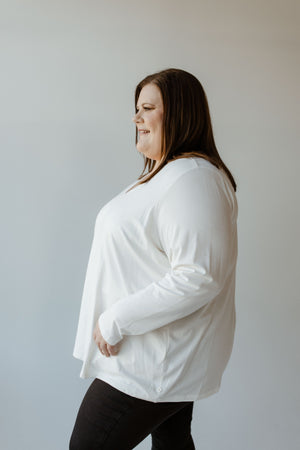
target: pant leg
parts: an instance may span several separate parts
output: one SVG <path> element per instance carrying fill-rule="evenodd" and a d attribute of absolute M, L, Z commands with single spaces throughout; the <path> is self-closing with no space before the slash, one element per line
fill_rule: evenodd
<path fill-rule="evenodd" d="M 132 450 L 152 432 L 158 429 L 166 420 L 170 419 L 175 414 L 192 402 L 166 402 L 156 403 L 133 397 L 118 390 L 102 380 L 95 379 L 90 386 L 80 406 L 70 440 L 69 450 Z M 154 445 L 170 445 L 164 440 L 156 433 L 154 437 L 158 443 Z M 176 447 L 156 447 L 159 448 L 172 448 L 172 450 L 183 450 L 182 444 L 182 440 L 176 442 Z M 170 433 L 174 432 L 171 421 L 169 427 Z M 186 432 L 183 432 L 184 440 L 184 446 L 186 443 Z M 179 425 L 178 420 L 173 420 L 173 424 Z M 195 447 L 186 447 L 188 449 Z"/>
<path fill-rule="evenodd" d="M 185 450 L 195 450 L 195 447 L 191 433 L 191 425 L 194 402 L 190 402 L 185 406 L 173 414 L 161 424 L 151 433 L 152 441 L 152 446 L 151 450 L 172 450 L 176 449 Z"/>

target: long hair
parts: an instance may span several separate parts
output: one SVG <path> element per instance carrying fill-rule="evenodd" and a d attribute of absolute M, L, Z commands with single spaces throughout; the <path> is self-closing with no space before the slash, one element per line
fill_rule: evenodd
<path fill-rule="evenodd" d="M 160 90 L 163 101 L 163 117 L 161 151 L 161 157 L 160 162 L 157 168 L 153 170 L 156 161 L 149 158 L 143 154 L 144 162 L 144 168 L 137 180 L 143 179 L 130 188 L 127 192 L 135 187 L 148 181 L 157 173 L 169 162 L 176 159 L 195 156 L 204 158 L 210 162 L 218 168 L 223 168 L 230 180 L 235 191 L 236 191 L 236 183 L 231 173 L 222 160 L 218 152 L 214 139 L 208 103 L 204 89 L 198 79 L 190 73 L 180 69 L 170 68 L 147 76 L 136 86 L 135 93 L 135 111 L 140 92 L 145 85 L 152 83 L 156 85 Z M 138 131 L 136 128 L 136 135 L 135 142 L 137 145 L 138 139 Z M 148 167 L 148 172 L 145 177 L 144 172 Z"/>

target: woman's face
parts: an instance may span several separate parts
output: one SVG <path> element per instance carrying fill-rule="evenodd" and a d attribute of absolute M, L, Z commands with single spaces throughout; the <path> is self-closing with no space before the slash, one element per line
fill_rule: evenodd
<path fill-rule="evenodd" d="M 143 87 L 139 95 L 136 107 L 136 113 L 132 120 L 135 122 L 138 129 L 138 141 L 136 146 L 138 151 L 143 153 L 148 158 L 159 161 L 161 158 L 162 121 L 163 117 L 163 102 L 160 90 L 155 84 L 149 83 Z M 147 130 L 144 132 L 141 130 Z"/>

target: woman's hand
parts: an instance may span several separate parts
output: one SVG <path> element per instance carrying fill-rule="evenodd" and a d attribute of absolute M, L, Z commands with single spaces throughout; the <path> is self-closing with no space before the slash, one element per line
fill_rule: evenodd
<path fill-rule="evenodd" d="M 93 332 L 93 338 L 101 353 L 104 355 L 108 357 L 111 355 L 115 355 L 118 353 L 120 344 L 118 343 L 115 345 L 111 345 L 106 342 L 103 337 L 100 331 L 100 329 L 97 321 L 96 325 Z"/>

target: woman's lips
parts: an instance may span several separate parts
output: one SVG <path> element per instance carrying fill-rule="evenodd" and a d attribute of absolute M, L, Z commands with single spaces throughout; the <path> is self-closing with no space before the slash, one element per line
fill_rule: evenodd
<path fill-rule="evenodd" d="M 142 136 L 144 137 L 150 133 L 149 131 L 144 132 L 146 131 L 139 131 L 139 137 L 143 137 Z"/>

